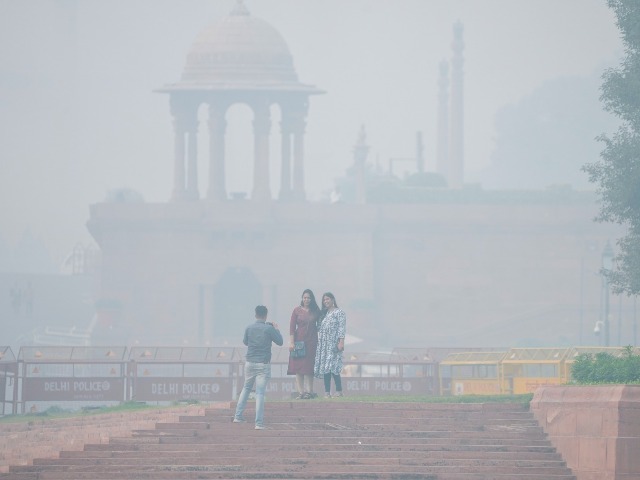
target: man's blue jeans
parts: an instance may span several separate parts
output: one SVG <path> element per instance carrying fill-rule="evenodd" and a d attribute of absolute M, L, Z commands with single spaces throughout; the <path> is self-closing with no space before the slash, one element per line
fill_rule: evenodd
<path fill-rule="evenodd" d="M 264 426 L 264 397 L 267 384 L 271 376 L 271 364 L 245 362 L 245 382 L 237 404 L 235 415 L 235 419 L 240 420 L 244 420 L 243 415 L 249 395 L 255 385 L 256 412 L 255 421 L 255 426 Z"/>

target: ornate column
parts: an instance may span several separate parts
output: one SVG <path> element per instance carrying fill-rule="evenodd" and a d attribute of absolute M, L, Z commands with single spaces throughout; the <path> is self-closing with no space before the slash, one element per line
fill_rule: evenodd
<path fill-rule="evenodd" d="M 174 137 L 174 186 L 171 200 L 198 200 L 197 173 L 197 105 L 188 101 L 183 97 L 172 95 L 170 99 L 171 113 L 173 117 Z M 188 163 L 185 167 L 185 158 Z"/>
<path fill-rule="evenodd" d="M 210 200 L 223 200 L 227 199 L 225 170 L 225 135 L 227 123 L 225 118 L 226 110 L 226 106 L 219 103 L 211 103 L 209 106 L 209 136 L 210 140 L 209 151 L 209 183 L 207 197 Z"/>
<path fill-rule="evenodd" d="M 191 113 L 188 118 L 187 127 L 187 137 L 188 141 L 187 148 L 187 178 L 186 197 L 190 200 L 199 200 L 197 163 L 198 159 L 197 144 L 197 133 L 198 129 L 197 108 L 196 111 Z"/>
<path fill-rule="evenodd" d="M 254 113 L 254 181 L 252 195 L 252 200 L 271 200 L 269 162 L 269 136 L 271 123 L 269 103 L 266 100 L 257 102 L 252 105 Z"/>
<path fill-rule="evenodd" d="M 185 181 L 186 177 L 185 168 L 185 134 L 186 128 L 184 114 L 176 97 L 173 94 L 170 98 L 170 107 L 173 118 L 174 140 L 174 183 L 172 197 L 173 201 L 185 199 L 186 195 Z"/>
<path fill-rule="evenodd" d="M 292 196 L 291 181 L 291 148 L 292 124 L 288 109 L 283 105 L 281 105 L 281 182 L 279 197 L 279 200 L 284 201 L 291 200 Z"/>
<path fill-rule="evenodd" d="M 293 149 L 293 189 L 292 193 L 293 199 L 300 201 L 304 201 L 306 197 L 304 185 L 304 136 L 306 124 L 306 117 L 308 109 L 308 105 L 307 98 L 304 98 L 295 110 L 292 115 Z"/>

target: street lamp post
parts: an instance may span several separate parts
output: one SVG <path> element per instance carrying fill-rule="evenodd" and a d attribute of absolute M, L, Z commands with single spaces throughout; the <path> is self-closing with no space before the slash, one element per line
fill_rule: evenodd
<path fill-rule="evenodd" d="M 605 344 L 606 348 L 610 346 L 610 324 L 609 313 L 610 307 L 609 303 L 610 297 L 608 273 L 612 270 L 613 265 L 614 251 L 609 241 L 608 241 L 602 252 L 602 268 L 604 295 L 604 316 Z"/>
<path fill-rule="evenodd" d="M 634 342 L 634 346 L 638 346 L 637 341 L 637 297 L 638 296 L 634 297 L 634 319 L 633 328 Z"/>
<path fill-rule="evenodd" d="M 634 346 L 638 346 L 637 341 L 637 294 L 634 298 L 633 309 L 633 344 Z"/>
<path fill-rule="evenodd" d="M 583 345 L 583 335 L 584 313 L 584 257 L 582 255 L 580 265 L 580 300 L 579 323 L 579 345 Z"/>

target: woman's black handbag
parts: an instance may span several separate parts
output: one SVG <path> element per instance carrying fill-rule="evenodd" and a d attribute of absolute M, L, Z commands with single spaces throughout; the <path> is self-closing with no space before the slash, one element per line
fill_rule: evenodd
<path fill-rule="evenodd" d="M 293 358 L 300 358 L 305 357 L 306 353 L 305 342 L 303 341 L 295 341 L 294 344 L 294 349 L 290 352 L 290 356 Z"/>

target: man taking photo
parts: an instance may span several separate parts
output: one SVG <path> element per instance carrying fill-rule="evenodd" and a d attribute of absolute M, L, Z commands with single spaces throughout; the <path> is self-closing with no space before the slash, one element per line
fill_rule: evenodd
<path fill-rule="evenodd" d="M 243 416 L 249 395 L 255 385 L 256 412 L 255 417 L 255 430 L 265 429 L 264 422 L 264 396 L 267 384 L 271 376 L 271 352 L 272 342 L 279 346 L 283 346 L 283 338 L 276 323 L 266 323 L 268 312 L 266 306 L 258 305 L 255 309 L 256 322 L 248 326 L 245 330 L 243 342 L 248 348 L 246 356 L 245 369 L 245 382 L 237 404 L 233 422 L 242 424 L 246 421 Z"/>

